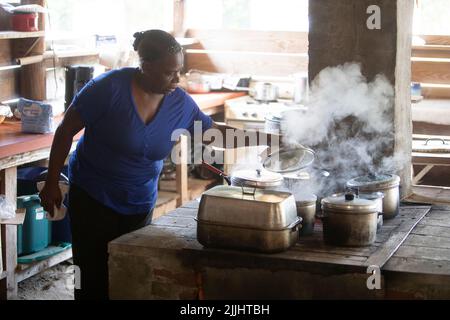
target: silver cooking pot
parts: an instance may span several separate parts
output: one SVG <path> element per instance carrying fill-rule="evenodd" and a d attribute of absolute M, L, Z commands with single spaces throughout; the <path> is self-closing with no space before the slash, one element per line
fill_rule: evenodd
<path fill-rule="evenodd" d="M 322 213 L 317 217 L 323 220 L 323 231 L 324 241 L 329 244 L 347 246 L 365 246 L 373 244 L 376 239 L 378 215 L 382 213 L 377 212 L 377 206 L 375 202 L 371 200 L 356 198 L 353 193 L 348 193 L 343 196 L 333 196 L 322 199 Z"/>
<path fill-rule="evenodd" d="M 381 192 L 373 192 L 371 193 L 356 193 L 355 196 L 361 199 L 371 200 L 374 201 L 377 207 L 377 212 L 382 213 L 383 211 L 383 204 L 384 194 Z M 380 232 L 383 225 L 383 215 L 379 213 L 377 223 L 377 233 L 379 233 Z M 345 193 L 336 193 L 338 194 L 334 194 L 331 196 L 337 197 L 341 197 L 345 196 Z"/>
<path fill-rule="evenodd" d="M 355 178 L 347 182 L 347 187 L 352 189 L 357 190 L 361 193 L 381 192 L 384 194 L 383 203 L 383 219 L 389 219 L 394 218 L 399 212 L 400 195 L 399 191 L 400 177 L 393 174 L 382 174 L 378 175 L 372 174 Z"/>
<path fill-rule="evenodd" d="M 316 217 L 316 208 L 317 196 L 313 194 L 301 194 L 294 196 L 296 201 L 297 215 L 302 218 L 302 227 L 299 231 L 299 235 L 309 235 L 313 233 Z"/>
<path fill-rule="evenodd" d="M 275 85 L 271 83 L 265 82 L 259 82 L 254 85 L 254 87 L 250 90 L 250 94 L 255 100 L 265 102 L 275 101 L 277 100 L 279 95 L 278 86 Z"/>

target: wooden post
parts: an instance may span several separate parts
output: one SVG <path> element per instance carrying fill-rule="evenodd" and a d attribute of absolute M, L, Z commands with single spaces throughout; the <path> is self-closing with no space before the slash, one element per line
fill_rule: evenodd
<path fill-rule="evenodd" d="M 183 37 L 185 36 L 184 27 L 184 11 L 185 7 L 184 4 L 184 0 L 174 0 L 173 5 L 173 36 L 176 37 Z"/>
<path fill-rule="evenodd" d="M 343 64 L 347 62 L 357 62 L 361 64 L 363 73 L 370 82 L 378 74 L 383 73 L 395 88 L 395 103 L 392 107 L 392 121 L 394 125 L 395 134 L 391 149 L 386 151 L 386 156 L 398 155 L 411 155 L 412 124 L 410 107 L 411 55 L 411 45 L 413 1 L 407 0 L 310 0 L 309 5 L 310 26 L 309 35 L 309 76 L 311 81 L 324 68 Z M 402 193 L 403 197 L 411 193 L 411 160 L 399 173 L 401 179 Z M 381 29 L 368 29 L 367 21 L 372 14 L 368 12 L 368 8 L 374 5 L 380 8 Z"/>
<path fill-rule="evenodd" d="M 35 100 L 42 101 L 46 99 L 46 75 L 45 66 L 43 62 L 23 66 L 20 70 L 20 95 L 25 98 Z"/>
<path fill-rule="evenodd" d="M 0 281 L 0 299 L 13 299 L 17 297 L 17 281 L 16 277 L 17 259 L 17 226 L 13 225 L 1 225 L 2 247 L 2 253 L 4 268 L 7 272 L 7 278 Z M 1 181 L 0 186 L 0 194 L 5 195 L 6 200 L 10 201 L 14 206 L 14 209 L 16 207 L 17 189 L 17 167 L 13 167 L 2 170 L 0 176 Z"/>
<path fill-rule="evenodd" d="M 188 137 L 184 135 L 181 135 L 178 143 L 176 147 L 178 148 L 179 160 L 176 166 L 176 191 L 178 195 L 177 203 L 177 207 L 181 206 L 184 203 L 189 200 L 188 181 L 188 169 L 187 165 L 188 155 Z"/>

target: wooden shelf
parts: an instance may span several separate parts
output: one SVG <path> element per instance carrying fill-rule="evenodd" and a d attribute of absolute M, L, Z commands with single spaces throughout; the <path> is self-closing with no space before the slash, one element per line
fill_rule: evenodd
<path fill-rule="evenodd" d="M 60 263 L 72 258 L 72 247 L 65 250 L 44 260 L 35 262 L 30 264 L 18 264 L 17 269 L 17 282 L 20 282 L 39 273 Z"/>
<path fill-rule="evenodd" d="M 3 39 L 15 39 L 30 38 L 34 38 L 46 36 L 44 31 L 28 32 L 7 31 L 0 31 L 0 40 Z"/>

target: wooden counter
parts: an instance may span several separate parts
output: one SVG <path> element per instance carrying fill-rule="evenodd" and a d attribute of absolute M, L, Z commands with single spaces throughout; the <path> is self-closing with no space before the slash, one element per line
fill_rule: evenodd
<path fill-rule="evenodd" d="M 282 253 L 264 254 L 225 249 L 204 248 L 196 239 L 196 220 L 198 201 L 193 201 L 158 219 L 151 225 L 123 236 L 110 243 L 110 296 L 114 299 L 329 299 L 372 299 L 423 298 L 448 299 L 450 295 L 450 250 L 447 235 L 450 219 L 450 207 L 440 207 L 412 206 L 402 206 L 398 217 L 385 221 L 374 245 L 367 247 L 340 247 L 325 245 L 322 240 L 322 225 L 318 222 L 313 235 L 301 237 L 294 247 Z M 380 289 L 371 290 L 367 289 L 368 269 L 372 265 L 381 265 L 381 278 Z"/>
<path fill-rule="evenodd" d="M 53 134 L 26 134 L 21 132 L 21 125 L 20 121 L 6 121 L 0 125 L 0 168 L 1 174 L 0 193 L 5 195 L 7 199 L 13 203 L 16 203 L 17 177 L 17 167 L 29 163 L 40 160 L 47 159 L 49 155 L 54 136 Z M 9 299 L 17 296 L 17 282 L 71 257 L 66 251 L 58 257 L 39 262 L 35 265 L 31 265 L 26 268 L 18 268 L 17 263 L 17 227 L 9 225 L 1 225 L 2 254 L 3 266 L 4 270 L 0 270 L 0 299 Z M 202 110 L 209 115 L 222 111 L 226 100 L 245 95 L 244 93 L 229 92 L 225 93 L 193 94 L 192 96 Z M 180 198 L 184 200 L 184 195 L 188 193 L 186 182 L 182 187 L 178 188 L 181 194 Z M 179 175 L 184 175 L 179 181 L 187 181 L 187 171 L 180 166 Z M 83 133 L 81 131 L 74 139 L 71 150 L 74 150 L 77 142 Z M 61 117 L 55 119 L 56 124 L 61 121 Z"/>

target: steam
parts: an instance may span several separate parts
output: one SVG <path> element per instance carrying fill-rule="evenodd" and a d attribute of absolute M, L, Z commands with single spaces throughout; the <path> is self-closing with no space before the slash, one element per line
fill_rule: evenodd
<path fill-rule="evenodd" d="M 283 125 L 287 136 L 287 143 L 299 143 L 312 148 L 316 153 L 316 157 L 313 170 L 309 169 L 314 180 L 307 183 L 299 183 L 293 188 L 302 193 L 306 190 L 319 196 L 326 196 L 343 190 L 347 181 L 358 176 L 373 173 L 393 173 L 400 170 L 405 160 L 402 156 L 387 157 L 383 154 L 392 154 L 394 139 L 394 89 L 390 83 L 384 75 L 377 75 L 372 82 L 368 82 L 361 72 L 361 65 L 354 63 L 347 63 L 340 66 L 326 68 L 319 73 L 312 83 L 308 105 L 308 111 L 302 115 L 296 114 L 285 117 Z M 321 174 L 325 170 L 331 173 L 326 179 Z"/>

